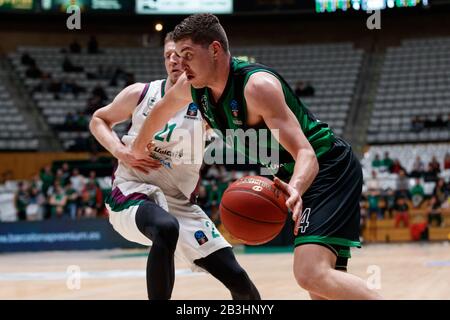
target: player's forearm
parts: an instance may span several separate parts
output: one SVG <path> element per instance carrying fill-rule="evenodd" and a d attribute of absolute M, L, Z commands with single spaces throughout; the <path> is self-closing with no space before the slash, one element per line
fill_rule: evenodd
<path fill-rule="evenodd" d="M 124 146 L 123 145 L 116 133 L 112 129 L 105 121 L 98 117 L 93 116 L 90 122 L 89 127 L 91 132 L 99 143 L 115 157 L 117 158 L 117 151 Z"/>
<path fill-rule="evenodd" d="M 141 152 L 145 152 L 147 145 L 151 142 L 153 137 L 157 131 L 163 128 L 165 124 L 169 121 L 172 116 L 172 112 L 163 106 L 164 103 L 158 102 L 154 107 L 147 117 L 142 126 L 136 138 L 133 143 L 132 147 L 132 151 Z"/>
<path fill-rule="evenodd" d="M 296 160 L 293 176 L 292 176 L 289 184 L 293 187 L 296 188 L 300 195 L 302 195 L 306 192 L 313 182 L 319 171 L 319 166 L 317 158 L 315 152 L 309 148 L 304 149 L 300 149 L 297 155 Z"/>

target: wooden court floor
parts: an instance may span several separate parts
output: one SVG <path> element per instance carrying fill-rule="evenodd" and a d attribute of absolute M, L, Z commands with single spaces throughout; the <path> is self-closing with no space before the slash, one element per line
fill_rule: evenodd
<path fill-rule="evenodd" d="M 144 250 L 105 250 L 98 251 L 56 252 L 8 254 L 0 254 L 0 299 L 146 299 L 145 274 L 146 258 Z M 448 242 L 437 243 L 373 244 L 352 251 L 353 257 L 350 261 L 349 272 L 358 275 L 372 285 L 379 285 L 379 291 L 386 299 L 450 299 L 450 246 Z M 249 254 L 239 253 L 240 249 L 236 247 L 237 257 L 257 286 L 263 299 L 309 299 L 307 293 L 296 284 L 292 272 L 292 253 L 267 253 Z M 216 280 L 206 273 L 192 273 L 183 262 L 177 260 L 177 272 L 173 299 L 231 299 L 228 291 Z"/>

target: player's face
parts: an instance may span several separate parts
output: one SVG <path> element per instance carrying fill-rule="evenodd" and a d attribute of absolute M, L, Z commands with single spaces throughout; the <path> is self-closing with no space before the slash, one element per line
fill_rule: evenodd
<path fill-rule="evenodd" d="M 175 44 L 173 41 L 169 41 L 165 44 L 164 49 L 164 56 L 166 72 L 167 72 L 169 79 L 172 83 L 175 83 L 183 72 L 181 65 L 180 57 L 176 54 L 175 49 Z"/>
<path fill-rule="evenodd" d="M 194 88 L 202 88 L 208 86 L 208 80 L 214 79 L 214 63 L 213 54 L 211 49 L 211 45 L 207 47 L 198 44 L 194 44 L 191 39 L 184 39 L 176 42 L 176 51 L 181 59 L 181 65 L 183 70 L 186 74 L 187 79 Z"/>

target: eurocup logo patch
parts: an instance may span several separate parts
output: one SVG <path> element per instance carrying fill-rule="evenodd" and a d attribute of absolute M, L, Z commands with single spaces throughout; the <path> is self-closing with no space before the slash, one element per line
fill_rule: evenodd
<path fill-rule="evenodd" d="M 204 232 L 200 230 L 199 230 L 195 232 L 194 236 L 197 241 L 200 244 L 198 245 L 202 245 L 207 242 L 208 242 L 208 239 Z"/>
<path fill-rule="evenodd" d="M 198 106 L 194 103 L 190 103 L 187 110 L 187 115 L 192 117 L 196 117 L 198 113 Z"/>
<path fill-rule="evenodd" d="M 238 104 L 236 100 L 232 100 L 230 103 L 231 111 L 232 109 L 232 114 L 234 117 L 238 117 L 239 115 L 239 108 Z"/>
<path fill-rule="evenodd" d="M 232 100 L 230 103 L 231 112 L 233 117 L 232 122 L 236 125 L 240 126 L 242 125 L 242 121 L 238 118 L 239 116 L 239 106 L 237 101 L 236 100 Z"/>

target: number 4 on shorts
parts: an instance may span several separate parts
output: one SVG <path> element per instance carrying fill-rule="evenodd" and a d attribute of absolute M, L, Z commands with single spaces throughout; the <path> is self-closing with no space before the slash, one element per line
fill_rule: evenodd
<path fill-rule="evenodd" d="M 310 217 L 311 208 L 305 208 L 305 209 L 302 214 L 299 229 L 300 227 L 300 233 L 305 233 L 307 228 L 309 225 L 309 215 Z"/>

